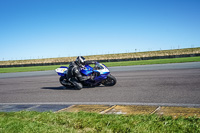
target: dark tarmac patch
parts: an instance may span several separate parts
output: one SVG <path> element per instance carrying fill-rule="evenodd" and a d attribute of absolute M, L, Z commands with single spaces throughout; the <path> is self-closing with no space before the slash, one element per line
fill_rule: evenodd
<path fill-rule="evenodd" d="M 64 108 L 67 108 L 72 105 L 53 105 L 45 104 L 41 105 L 33 104 L 15 105 L 5 104 L 0 104 L 0 112 L 9 112 L 24 111 L 34 111 L 43 112 L 50 111 L 55 112 Z"/>

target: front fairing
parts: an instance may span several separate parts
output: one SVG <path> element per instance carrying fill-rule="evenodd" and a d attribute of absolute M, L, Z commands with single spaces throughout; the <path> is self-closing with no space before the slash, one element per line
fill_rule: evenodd
<path fill-rule="evenodd" d="M 110 73 L 110 72 L 107 67 L 103 64 L 99 64 L 101 63 L 97 64 L 101 67 L 98 68 L 101 68 L 93 71 L 100 73 L 100 76 L 95 77 L 95 79 L 93 80 L 100 81 L 101 81 L 107 78 L 107 77 Z"/>
<path fill-rule="evenodd" d="M 88 65 L 84 65 L 86 66 L 80 70 L 82 71 L 80 71 L 82 75 L 87 76 L 91 76 L 89 75 L 95 76 L 93 80 L 92 81 L 93 85 L 94 84 L 98 83 L 107 78 L 107 77 L 110 73 L 109 69 L 103 64 L 99 63 L 97 63 L 95 67 L 96 68 L 92 68 L 92 67 Z M 84 82 L 89 83 L 91 82 L 90 78 L 89 80 L 88 80 Z"/>
<path fill-rule="evenodd" d="M 102 75 L 107 75 L 111 72 L 109 70 L 104 64 L 98 63 L 97 65 L 97 69 L 93 71 L 98 72 L 99 72 L 101 76 Z"/>

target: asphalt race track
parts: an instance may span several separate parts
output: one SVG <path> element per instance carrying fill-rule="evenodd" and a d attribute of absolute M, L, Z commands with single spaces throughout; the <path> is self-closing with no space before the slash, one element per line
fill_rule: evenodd
<path fill-rule="evenodd" d="M 39 72 L 26 72 L 20 73 L 0 74 L 0 104 L 59 104 L 127 104 L 154 105 L 173 105 L 192 106 L 196 106 L 200 107 L 200 62 L 194 62 L 192 63 L 182 63 L 170 64 L 137 66 L 115 67 L 109 68 L 111 72 L 117 79 L 117 84 L 112 87 L 107 87 L 103 86 L 92 88 L 84 88 L 81 90 L 67 89 L 60 85 L 58 81 L 59 76 L 53 71 Z"/>

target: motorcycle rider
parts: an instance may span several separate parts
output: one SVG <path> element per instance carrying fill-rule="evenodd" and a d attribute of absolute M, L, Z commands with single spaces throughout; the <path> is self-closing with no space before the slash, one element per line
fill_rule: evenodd
<path fill-rule="evenodd" d="M 93 61 L 86 61 L 84 57 L 82 56 L 78 56 L 75 61 L 70 63 L 68 70 L 68 72 L 66 76 L 68 80 L 74 84 L 75 88 L 80 89 L 84 86 L 81 83 L 81 82 L 89 79 L 93 80 L 94 77 L 90 76 L 83 76 L 80 72 L 81 69 L 84 69 L 85 65 L 88 64 L 94 64 L 97 62 Z"/>

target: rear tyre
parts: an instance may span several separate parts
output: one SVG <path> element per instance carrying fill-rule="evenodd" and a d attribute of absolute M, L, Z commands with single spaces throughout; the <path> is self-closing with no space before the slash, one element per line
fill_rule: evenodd
<path fill-rule="evenodd" d="M 68 82 L 67 81 L 66 77 L 62 76 L 59 78 L 59 80 L 62 86 L 63 85 L 65 87 L 71 87 L 70 83 Z M 63 84 L 63 82 L 66 82 L 70 85 L 64 84 Z"/>
<path fill-rule="evenodd" d="M 110 74 L 109 76 L 108 74 L 108 76 L 104 81 L 102 84 L 106 86 L 114 86 L 115 85 L 117 81 L 115 77 Z"/>

